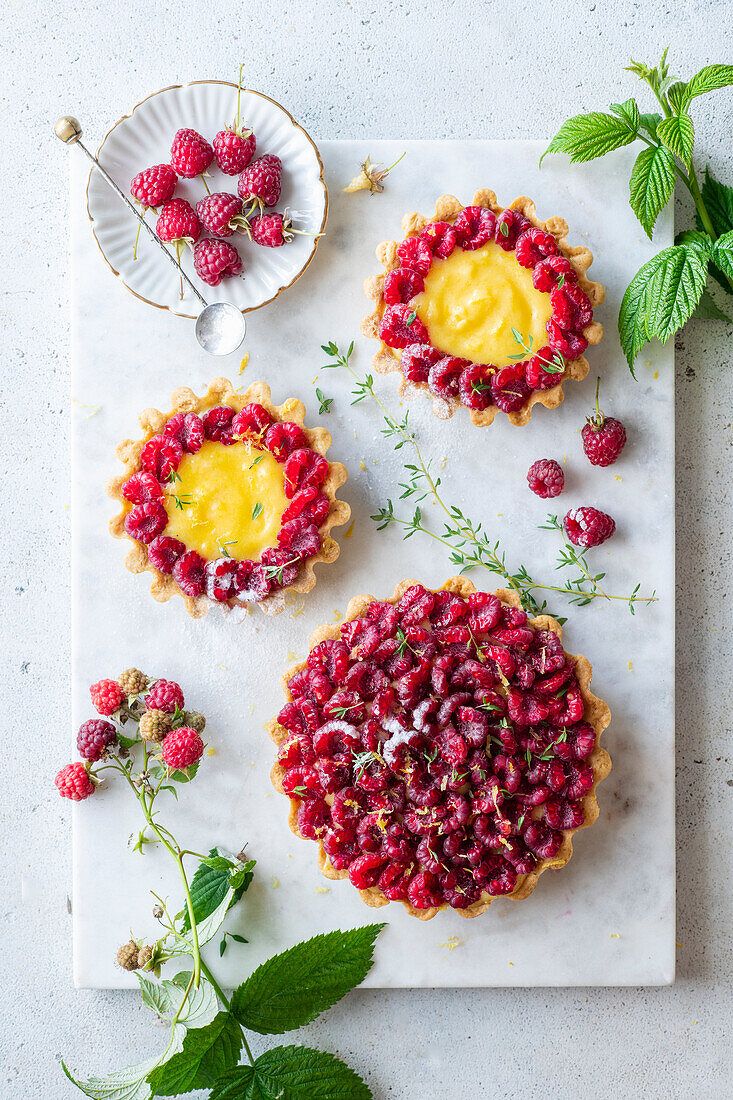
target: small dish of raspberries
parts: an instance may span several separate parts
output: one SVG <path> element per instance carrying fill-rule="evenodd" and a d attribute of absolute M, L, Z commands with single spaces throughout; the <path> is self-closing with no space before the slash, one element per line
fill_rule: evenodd
<path fill-rule="evenodd" d="M 598 818 L 597 786 L 610 770 L 610 758 L 598 742 L 611 717 L 608 706 L 590 691 L 592 668 L 587 659 L 564 651 L 560 624 L 546 614 L 530 620 L 512 591 L 480 592 L 464 577 L 454 577 L 436 592 L 413 580 L 402 581 L 388 600 L 359 595 L 350 602 L 344 623 L 319 627 L 311 637 L 308 657 L 288 670 L 283 679 L 287 701 L 267 728 L 278 749 L 272 775 L 274 787 L 289 799 L 289 826 L 296 836 L 317 843 L 319 869 L 328 879 L 348 879 L 369 907 L 400 901 L 410 915 L 425 921 L 448 909 L 470 918 L 484 913 L 499 895 L 519 900 L 531 894 L 544 870 L 562 868 L 572 856 L 574 833 Z"/>
<path fill-rule="evenodd" d="M 169 247 L 208 302 L 227 301 L 246 312 L 261 307 L 293 284 L 312 260 L 325 227 L 328 205 L 321 158 L 313 140 L 285 109 L 265 95 L 245 88 L 238 84 L 210 80 L 165 89 L 145 99 L 111 129 L 99 150 L 99 159 L 123 190 L 129 193 L 161 241 Z M 88 211 L 94 234 L 107 263 L 137 297 L 182 316 L 195 317 L 201 309 L 196 298 L 144 233 L 136 240 L 134 223 L 99 174 L 92 171 L 88 187 Z"/>

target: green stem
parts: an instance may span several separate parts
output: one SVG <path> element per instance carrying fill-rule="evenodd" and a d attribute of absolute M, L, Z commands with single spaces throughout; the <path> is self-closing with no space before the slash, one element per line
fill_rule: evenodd
<path fill-rule="evenodd" d="M 224 1006 L 229 1011 L 231 1007 L 229 1000 L 214 977 L 206 962 L 202 958 L 201 963 L 201 968 L 203 973 L 214 989 L 219 999 Z M 250 1063 L 254 1066 L 254 1059 L 242 1025 L 240 1024 L 240 1029 L 242 1032 L 243 1045 Z"/>

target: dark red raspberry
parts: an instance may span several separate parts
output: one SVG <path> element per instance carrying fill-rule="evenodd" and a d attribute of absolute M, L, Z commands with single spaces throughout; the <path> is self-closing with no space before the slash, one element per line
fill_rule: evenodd
<path fill-rule="evenodd" d="M 112 724 L 101 719 L 91 719 L 83 723 L 79 729 L 77 736 L 77 750 L 82 757 L 91 762 L 95 762 L 101 758 L 109 745 L 117 741 L 117 731 Z"/>
<path fill-rule="evenodd" d="M 195 729 L 188 727 L 183 727 L 170 731 L 165 737 L 162 743 L 161 752 L 163 761 L 169 768 L 177 770 L 185 770 L 200 760 L 204 749 L 204 744 L 199 734 Z"/>
<path fill-rule="evenodd" d="M 471 206 L 466 208 L 458 214 L 453 224 L 457 237 L 458 244 L 465 250 L 471 251 L 479 248 L 492 239 L 496 225 L 496 217 L 491 210 L 478 206 Z"/>
<path fill-rule="evenodd" d="M 298 490 L 311 486 L 319 487 L 325 482 L 329 472 L 329 465 L 325 457 L 307 447 L 295 450 L 288 457 L 285 463 L 285 480 L 284 487 L 286 496 L 291 499 Z"/>
<path fill-rule="evenodd" d="M 536 227 L 531 227 L 524 230 L 517 239 L 515 247 L 516 258 L 518 263 L 526 268 L 533 267 L 550 256 L 558 252 L 555 236 Z"/>
<path fill-rule="evenodd" d="M 193 178 L 206 171 L 213 159 L 214 153 L 211 145 L 195 130 L 188 128 L 177 130 L 171 148 L 171 165 L 178 175 L 185 178 Z"/>
<path fill-rule="evenodd" d="M 182 456 L 182 447 L 176 439 L 159 435 L 155 435 L 144 444 L 141 453 L 140 460 L 142 468 L 150 473 L 160 482 L 168 481 L 172 472 L 178 469 Z"/>
<path fill-rule="evenodd" d="M 353 861 L 349 868 L 349 877 L 354 886 L 358 889 L 367 889 L 375 885 L 387 861 L 385 857 L 378 853 L 365 853 Z"/>
<path fill-rule="evenodd" d="M 264 407 L 256 403 L 252 403 L 243 407 L 241 411 L 236 414 L 232 423 L 232 430 L 236 436 L 255 435 L 261 435 L 271 422 L 271 416 Z"/>
<path fill-rule="evenodd" d="M 177 244 L 179 253 L 181 246 L 185 243 L 193 245 L 200 238 L 201 228 L 199 220 L 194 210 L 186 200 L 181 198 L 173 198 L 163 205 L 155 226 L 155 232 L 162 241 Z"/>
<path fill-rule="evenodd" d="M 196 205 L 195 211 L 204 229 L 216 237 L 221 238 L 227 238 L 246 224 L 246 220 L 240 217 L 242 209 L 242 200 L 238 196 L 227 193 L 212 193 L 199 200 Z"/>
<path fill-rule="evenodd" d="M 524 832 L 523 838 L 527 848 L 541 859 L 550 859 L 557 855 L 562 842 L 562 834 L 549 828 L 545 822 L 532 820 Z"/>
<path fill-rule="evenodd" d="M 564 485 L 564 475 L 561 467 L 556 460 L 548 459 L 536 460 L 531 466 L 527 474 L 527 480 L 530 490 L 541 498 L 546 499 L 556 497 L 562 492 Z"/>
<path fill-rule="evenodd" d="M 613 464 L 619 457 L 626 443 L 626 431 L 624 425 L 618 420 L 614 418 L 607 418 L 601 411 L 599 405 L 599 395 L 600 377 L 597 382 L 595 403 L 596 407 L 595 414 L 587 418 L 587 422 L 582 430 L 583 449 L 591 464 L 604 467 Z"/>
<path fill-rule="evenodd" d="M 256 140 L 253 132 L 238 132 L 234 130 L 224 129 L 216 134 L 212 144 L 215 157 L 220 170 L 227 175 L 239 175 L 250 162 L 256 150 Z"/>
<path fill-rule="evenodd" d="M 225 405 L 212 408 L 203 416 L 203 425 L 206 438 L 216 441 L 228 446 L 235 442 L 235 432 L 233 427 L 234 415 L 234 409 Z"/>
<path fill-rule="evenodd" d="M 158 479 L 151 473 L 141 469 L 131 476 L 122 486 L 122 491 L 124 498 L 134 504 L 139 504 L 162 500 L 164 494 Z"/>
<path fill-rule="evenodd" d="M 553 311 L 553 320 L 563 330 L 569 330 L 580 333 L 592 320 L 593 312 L 591 304 L 586 294 L 576 284 L 568 283 L 561 286 L 557 286 L 552 290 L 550 295 Z"/>
<path fill-rule="evenodd" d="M 503 368 L 491 377 L 492 397 L 498 408 L 507 413 L 514 412 L 523 407 L 529 395 L 530 391 L 525 375 L 525 363 L 519 364 Z"/>
<path fill-rule="evenodd" d="M 536 263 L 533 270 L 533 284 L 536 289 L 543 292 L 550 292 L 558 286 L 562 286 L 566 283 L 577 283 L 577 273 L 568 259 L 560 255 L 551 255 Z"/>
<path fill-rule="evenodd" d="M 261 564 L 273 588 L 278 587 L 287 587 L 295 581 L 300 568 L 301 560 L 291 549 L 284 549 L 269 547 L 264 550 L 261 556 Z"/>
<path fill-rule="evenodd" d="M 494 239 L 504 251 L 509 251 L 514 249 L 518 235 L 531 224 L 525 216 L 512 209 L 505 209 L 496 219 L 494 234 Z"/>
<path fill-rule="evenodd" d="M 205 572 L 206 560 L 195 551 L 191 550 L 181 555 L 173 567 L 172 575 L 182 592 L 191 598 L 195 598 L 202 594 L 205 588 L 206 580 Z"/>
<path fill-rule="evenodd" d="M 169 201 L 173 196 L 178 180 L 177 174 L 169 164 L 158 164 L 139 173 L 133 179 L 130 186 L 131 194 L 145 208 L 156 208 Z"/>
<path fill-rule="evenodd" d="M 563 521 L 564 528 L 568 538 L 575 545 L 587 548 L 599 545 L 613 535 L 616 525 L 612 517 L 592 507 L 577 507 L 568 512 Z"/>
<path fill-rule="evenodd" d="M 319 552 L 322 544 L 321 537 L 316 526 L 301 515 L 290 521 L 282 526 L 278 535 L 278 545 L 301 558 L 307 557 Z"/>
<path fill-rule="evenodd" d="M 231 278 L 240 275 L 243 267 L 241 258 L 235 247 L 226 241 L 205 239 L 198 242 L 194 249 L 194 268 L 200 279 L 208 285 L 214 287 L 219 285 L 223 278 Z"/>
<path fill-rule="evenodd" d="M 389 305 L 401 303 L 407 303 L 414 297 L 424 291 L 424 280 L 418 272 L 409 268 L 397 268 L 386 275 L 383 288 L 383 295 L 385 302 Z"/>
<path fill-rule="evenodd" d="M 459 382 L 459 399 L 464 406 L 473 410 L 485 410 L 492 402 L 492 394 L 491 379 L 495 371 L 493 367 L 481 364 L 471 364 L 462 371 Z"/>
<path fill-rule="evenodd" d="M 164 506 L 160 501 L 150 501 L 144 504 L 134 505 L 125 518 L 124 524 L 127 534 L 134 539 L 145 544 L 151 543 L 153 539 L 160 535 L 167 525 L 168 521 L 168 515 Z"/>
<path fill-rule="evenodd" d="M 281 519 L 283 524 L 290 520 L 302 515 L 319 528 L 330 511 L 330 500 L 315 486 L 309 486 L 295 493 Z"/>
<path fill-rule="evenodd" d="M 578 829 L 584 822 L 584 813 L 582 807 L 577 803 L 558 798 L 550 798 L 547 802 L 545 808 L 545 821 L 553 830 Z"/>
<path fill-rule="evenodd" d="M 209 560 L 206 565 L 206 593 L 209 598 L 218 602 L 225 602 L 236 595 L 236 579 L 239 562 L 235 559 L 223 557 L 213 560 Z"/>
<path fill-rule="evenodd" d="M 427 329 L 418 317 L 415 309 L 408 304 L 397 304 L 386 307 L 382 316 L 379 329 L 379 335 L 385 344 L 395 348 L 403 348 L 414 343 L 427 344 L 429 340 Z"/>
<path fill-rule="evenodd" d="M 314 767 L 310 766 L 299 766 L 288 771 L 283 778 L 283 790 L 290 797 L 301 800 L 318 798 L 321 792 L 320 779 Z"/>
<path fill-rule="evenodd" d="M 124 701 L 125 695 L 117 681 L 110 679 L 103 679 L 90 686 L 90 695 L 93 706 L 98 713 L 106 717 L 118 710 Z"/>
<path fill-rule="evenodd" d="M 76 762 L 67 765 L 58 773 L 55 779 L 55 784 L 61 797 L 70 799 L 74 801 L 82 801 L 95 792 L 95 786 L 83 764 Z"/>
<path fill-rule="evenodd" d="M 427 243 L 419 237 L 409 237 L 402 241 L 398 247 L 397 256 L 402 267 L 411 269 L 424 276 L 429 272 L 433 259 L 433 254 Z"/>
<path fill-rule="evenodd" d="M 239 177 L 238 184 L 238 193 L 243 200 L 250 201 L 255 200 L 265 206 L 274 206 L 280 198 L 282 165 L 280 158 L 270 153 L 248 164 Z"/>
<path fill-rule="evenodd" d="M 174 713 L 176 709 L 182 710 L 184 705 L 184 698 L 182 690 L 176 682 L 160 679 L 154 682 L 145 697 L 145 705 L 148 710 L 158 710 L 168 713 Z"/>
<path fill-rule="evenodd" d="M 422 871 L 415 875 L 408 886 L 408 898 L 411 904 L 417 909 L 426 909 L 439 906 L 443 900 L 437 877 L 429 871 Z"/>
<path fill-rule="evenodd" d="M 420 235 L 420 239 L 427 244 L 434 256 L 441 258 L 447 258 L 453 251 L 457 242 L 457 234 L 455 228 L 446 222 L 435 222 L 427 225 Z"/>
<path fill-rule="evenodd" d="M 400 367 L 405 378 L 413 383 L 426 384 L 429 376 L 430 368 L 444 357 L 442 352 L 428 344 L 415 343 L 407 346 L 401 352 Z"/>
<path fill-rule="evenodd" d="M 166 424 L 163 434 L 165 438 L 172 438 L 180 445 L 183 451 L 190 453 L 198 453 L 204 441 L 204 428 L 202 420 L 196 413 L 178 413 L 171 417 Z"/>
<path fill-rule="evenodd" d="M 468 360 L 455 357 L 445 357 L 432 366 L 429 373 L 428 384 L 431 391 L 434 395 L 445 400 L 455 399 L 458 395 L 460 378 L 462 373 L 470 364 Z"/>
<path fill-rule="evenodd" d="M 168 536 L 159 536 L 148 545 L 148 561 L 156 568 L 165 574 L 171 574 L 176 563 L 186 549 L 185 544 L 179 540 Z"/>
<path fill-rule="evenodd" d="M 527 383 L 532 390 L 546 390 L 556 385 L 561 381 L 564 371 L 564 360 L 548 346 L 542 348 L 527 362 L 525 375 Z"/>
<path fill-rule="evenodd" d="M 283 461 L 296 449 L 307 447 L 307 438 L 302 428 L 294 422 L 279 422 L 271 425 L 267 430 L 264 437 L 264 445 L 279 461 Z"/>
<path fill-rule="evenodd" d="M 237 597 L 242 603 L 261 602 L 270 593 L 271 582 L 268 576 L 268 571 L 260 564 L 247 559 L 239 563 L 236 580 Z"/>
<path fill-rule="evenodd" d="M 550 348 L 562 355 L 565 359 L 570 360 L 576 359 L 584 353 L 588 346 L 587 340 L 578 333 L 561 329 L 554 319 L 550 319 L 546 326 L 548 334 Z"/>

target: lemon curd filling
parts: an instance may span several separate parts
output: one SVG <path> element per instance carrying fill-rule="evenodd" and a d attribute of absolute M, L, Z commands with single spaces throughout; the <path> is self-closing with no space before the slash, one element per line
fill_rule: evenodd
<path fill-rule="evenodd" d="M 435 258 L 425 280 L 425 290 L 412 301 L 418 316 L 427 328 L 431 343 L 446 353 L 480 363 L 503 366 L 520 361 L 512 356 L 528 358 L 532 355 L 519 345 L 512 332 L 513 327 L 521 334 L 526 344 L 538 350 L 547 343 L 546 324 L 553 314 L 549 295 L 534 289 L 531 269 L 524 268 L 517 261 L 513 251 L 506 252 L 494 241 L 474 251 L 465 251 L 458 246 L 446 259 Z"/>
<path fill-rule="evenodd" d="M 196 454 L 184 454 L 177 472 L 180 477 L 169 486 L 165 503 L 169 521 L 164 534 L 178 539 L 208 559 L 226 556 L 241 560 L 258 558 L 263 549 L 276 545 L 282 516 L 289 503 L 284 493 L 284 468 L 269 451 L 260 450 L 245 440 L 227 446 L 207 440 Z"/>

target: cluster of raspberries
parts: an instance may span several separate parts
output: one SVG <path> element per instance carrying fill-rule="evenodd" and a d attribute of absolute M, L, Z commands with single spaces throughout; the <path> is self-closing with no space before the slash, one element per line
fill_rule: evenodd
<path fill-rule="evenodd" d="M 182 592 L 193 599 L 204 594 L 217 602 L 260 602 L 273 590 L 293 584 L 303 560 L 318 553 L 323 543 L 319 528 L 328 516 L 330 502 L 321 489 L 329 474 L 329 464 L 325 457 L 310 448 L 304 430 L 295 422 L 276 422 L 261 404 L 250 403 L 237 412 L 228 405 L 215 406 L 200 417 L 194 413 L 178 413 L 168 420 L 161 434 L 156 434 L 143 445 L 139 469 L 122 486 L 123 495 L 132 506 L 124 521 L 127 535 L 147 546 L 149 562 L 162 573 L 172 575 Z M 185 453 L 198 453 L 206 438 L 227 446 L 246 438 L 259 448 L 269 450 L 284 467 L 284 492 L 290 503 L 282 517 L 277 546 L 265 549 L 258 562 L 224 557 L 208 560 L 179 540 L 163 534 L 169 519 L 164 503 L 166 489 Z"/>
<path fill-rule="evenodd" d="M 435 396 L 480 412 L 492 405 L 509 414 L 523 408 L 532 391 L 550 389 L 562 380 L 564 369 L 560 364 L 580 357 L 589 345 L 583 333 L 594 317 L 590 301 L 578 284 L 578 276 L 572 264 L 559 253 L 555 236 L 533 226 L 523 214 L 508 208 L 497 217 L 490 209 L 476 206 L 464 208 L 452 224 L 441 222 L 429 223 L 419 235 L 403 239 L 396 252 L 400 266 L 386 274 L 383 289 L 384 307 L 378 335 L 386 345 L 401 350 L 401 369 L 407 381 L 428 387 Z M 447 258 L 457 246 L 467 251 L 475 250 L 493 240 L 505 251 L 514 250 L 518 264 L 531 270 L 535 289 L 550 294 L 553 313 L 547 324 L 548 343 L 527 361 L 500 368 L 448 355 L 431 344 L 429 334 L 410 303 L 424 288 L 424 280 L 435 258 Z"/>
<path fill-rule="evenodd" d="M 162 241 L 174 244 L 179 251 L 185 244 L 193 247 L 195 272 L 209 286 L 218 286 L 222 279 L 241 275 L 243 265 L 238 251 L 227 239 L 235 232 L 243 232 L 255 243 L 268 247 L 279 247 L 293 239 L 294 230 L 287 215 L 264 211 L 279 201 L 282 183 L 282 161 L 271 153 L 252 160 L 256 149 L 255 135 L 251 130 L 225 129 L 216 134 L 212 145 L 195 130 L 186 127 L 175 134 L 170 153 L 170 163 L 158 164 L 141 172 L 132 179 L 130 188 L 133 196 L 144 208 L 159 211 L 155 231 Z M 179 177 L 190 179 L 207 172 L 213 161 L 228 176 L 238 175 L 237 194 L 222 192 L 208 195 L 197 203 L 195 209 L 183 198 L 174 196 Z M 210 232 L 211 238 L 202 239 L 202 231 Z"/>
<path fill-rule="evenodd" d="M 511 894 L 519 880 L 559 853 L 566 830 L 576 830 L 584 821 L 583 800 L 595 783 L 590 758 L 596 744 L 596 732 L 584 718 L 584 702 L 573 665 L 555 632 L 532 629 L 523 610 L 502 604 L 493 594 L 476 593 L 465 598 L 448 591 L 432 592 L 418 584 L 407 589 L 397 603 L 373 601 L 362 617 L 343 623 L 340 639 L 322 641 L 311 650 L 305 667 L 288 680 L 289 701 L 277 716 L 282 736 L 278 753 L 283 791 L 298 804 L 297 827 L 301 836 L 319 841 L 333 868 L 346 871 L 358 889 L 378 888 L 389 900 L 407 901 L 419 910 L 446 905 L 461 910 L 487 895 Z"/>
<path fill-rule="evenodd" d="M 92 771 L 92 765 L 107 757 L 118 746 L 118 728 L 110 718 L 118 721 L 137 721 L 141 740 L 159 745 L 160 760 L 171 770 L 184 770 L 197 763 L 203 754 L 204 744 L 200 735 L 206 725 L 202 714 L 183 712 L 184 700 L 183 692 L 177 683 L 162 679 L 153 681 L 138 669 L 129 669 L 116 680 L 104 678 L 90 687 L 90 701 L 101 718 L 87 720 L 80 726 L 77 736 L 77 749 L 83 760 L 68 764 L 56 775 L 55 783 L 61 797 L 80 802 L 93 794 L 99 781 Z"/>

